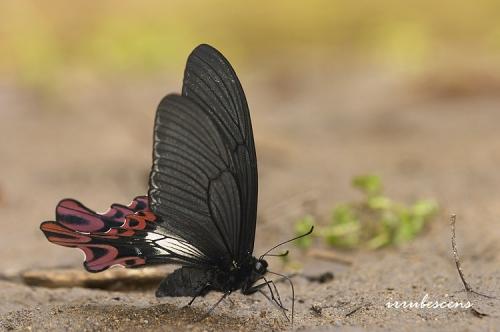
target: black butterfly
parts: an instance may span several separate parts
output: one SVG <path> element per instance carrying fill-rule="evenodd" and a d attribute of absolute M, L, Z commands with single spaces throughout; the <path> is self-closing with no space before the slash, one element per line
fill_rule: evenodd
<path fill-rule="evenodd" d="M 84 265 L 89 272 L 99 272 L 113 265 L 132 267 L 154 264 L 179 264 L 183 266 L 164 278 L 156 292 L 156 296 L 192 296 L 191 304 L 197 296 L 202 296 L 211 291 L 223 292 L 221 299 L 210 309 L 209 313 L 227 296 L 238 289 L 246 295 L 260 292 L 286 313 L 274 282 L 265 278 L 266 273 L 275 274 L 289 281 L 294 299 L 293 285 L 287 276 L 269 271 L 265 256 L 277 256 L 269 253 L 275 248 L 296 238 L 279 244 L 257 258 L 253 256 L 257 205 L 257 162 L 250 116 L 244 92 L 232 67 L 220 52 L 208 45 L 199 45 L 189 56 L 185 70 L 182 95 L 169 94 L 159 103 L 154 126 L 153 164 L 150 176 L 148 197 L 136 197 L 129 206 L 115 204 L 104 214 L 98 214 L 72 199 L 61 200 L 56 209 L 56 221 L 43 222 L 40 227 L 49 241 L 60 245 L 81 248 L 87 254 Z M 270 297 L 263 291 L 264 287 L 270 291 Z M 301 237 L 310 234 L 312 229 Z"/>

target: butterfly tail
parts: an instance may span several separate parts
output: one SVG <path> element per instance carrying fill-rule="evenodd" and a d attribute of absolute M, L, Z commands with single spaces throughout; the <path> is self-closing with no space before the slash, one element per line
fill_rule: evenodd
<path fill-rule="evenodd" d="M 128 206 L 113 204 L 109 210 L 103 214 L 97 213 L 75 200 L 71 199 L 64 199 L 56 207 L 56 221 L 47 221 L 41 224 L 40 228 L 50 242 L 63 246 L 81 249 L 85 255 L 84 267 L 91 272 L 97 272 L 102 271 L 114 265 L 121 265 L 127 267 L 136 267 L 146 264 L 146 258 L 153 255 L 154 248 L 148 239 L 148 233 L 155 229 L 157 218 L 149 209 L 147 196 L 138 196 Z"/>

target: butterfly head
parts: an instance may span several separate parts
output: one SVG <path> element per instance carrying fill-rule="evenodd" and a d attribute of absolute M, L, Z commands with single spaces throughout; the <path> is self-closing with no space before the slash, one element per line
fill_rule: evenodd
<path fill-rule="evenodd" d="M 267 260 L 266 262 L 263 258 L 259 258 L 261 259 L 256 260 L 253 267 L 253 272 L 260 276 L 266 274 L 268 265 Z"/>
<path fill-rule="evenodd" d="M 262 279 L 267 272 L 268 265 L 267 261 L 261 258 L 252 257 L 248 264 L 246 269 L 241 271 L 242 275 L 245 280 L 245 284 L 244 288 L 249 288 L 258 281 Z"/>

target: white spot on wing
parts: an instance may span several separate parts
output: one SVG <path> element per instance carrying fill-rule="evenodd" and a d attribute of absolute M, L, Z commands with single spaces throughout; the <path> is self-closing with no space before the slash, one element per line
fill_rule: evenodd
<path fill-rule="evenodd" d="M 164 238 L 164 236 L 153 232 L 148 232 L 146 238 L 148 240 L 154 240 L 152 241 L 158 240 L 162 238 Z"/>
<path fill-rule="evenodd" d="M 185 256 L 198 257 L 203 257 L 204 255 L 195 247 L 182 240 L 180 240 L 173 238 L 165 238 L 160 240 L 155 243 L 166 250 L 173 252 L 177 254 Z"/>

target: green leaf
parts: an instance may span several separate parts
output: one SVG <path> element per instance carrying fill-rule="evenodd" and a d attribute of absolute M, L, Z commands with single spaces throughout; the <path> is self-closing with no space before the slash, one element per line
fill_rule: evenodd
<path fill-rule="evenodd" d="M 361 226 L 353 208 L 349 205 L 345 204 L 340 204 L 333 210 L 332 221 L 328 227 L 321 232 L 322 235 L 327 243 L 333 246 L 344 247 L 354 247 L 358 245 L 360 240 L 360 232 Z"/>
<path fill-rule="evenodd" d="M 414 215 L 419 216 L 423 218 L 427 218 L 434 215 L 437 211 L 438 210 L 438 206 L 436 202 L 432 200 L 418 200 L 412 207 L 412 211 Z"/>
<path fill-rule="evenodd" d="M 376 210 L 387 210 L 391 208 L 393 204 L 391 199 L 387 197 L 383 196 L 372 196 L 374 197 L 369 197 L 367 200 L 367 204 L 369 208 Z"/>
<path fill-rule="evenodd" d="M 381 192 L 382 188 L 381 178 L 379 176 L 373 175 L 363 175 L 359 176 L 353 177 L 352 184 L 354 187 L 359 189 L 368 195 L 375 195 Z"/>
<path fill-rule="evenodd" d="M 367 246 L 371 249 L 378 249 L 391 243 L 390 235 L 391 234 L 387 231 L 385 231 L 381 232 L 381 233 L 369 240 Z"/>
<path fill-rule="evenodd" d="M 354 210 L 350 205 L 346 204 L 341 204 L 334 208 L 332 215 L 332 224 L 336 225 L 341 224 L 351 223 L 355 221 L 357 221 Z"/>
<path fill-rule="evenodd" d="M 360 230 L 361 228 L 358 222 L 353 222 L 349 224 L 344 224 L 335 226 L 331 226 L 325 229 L 321 234 L 329 245 L 341 247 L 350 248 L 358 246 L 360 241 Z"/>
<path fill-rule="evenodd" d="M 316 236 L 321 238 L 329 245 L 337 247 L 350 248 L 366 247 L 370 249 L 377 249 L 385 246 L 402 244 L 411 240 L 421 233 L 425 225 L 438 210 L 438 204 L 432 200 L 418 200 L 409 206 L 392 200 L 388 197 L 382 195 L 382 184 L 379 176 L 371 175 L 364 175 L 353 178 L 352 185 L 361 190 L 365 195 L 361 202 L 352 202 L 340 204 L 333 209 L 331 222 L 325 227 L 319 229 L 315 232 Z M 315 221 L 309 215 L 297 222 L 296 227 L 297 234 L 306 232 Z M 297 244 L 305 248 L 311 245 L 312 238 L 305 238 Z"/>

